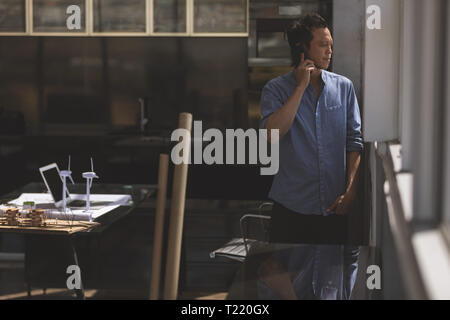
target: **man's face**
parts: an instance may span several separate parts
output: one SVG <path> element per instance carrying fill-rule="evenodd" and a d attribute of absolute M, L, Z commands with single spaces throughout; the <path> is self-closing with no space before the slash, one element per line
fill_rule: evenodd
<path fill-rule="evenodd" d="M 307 52 L 308 58 L 314 61 L 316 68 L 321 69 L 328 69 L 331 60 L 332 54 L 333 40 L 330 32 L 328 28 L 318 28 L 313 31 L 313 38 L 311 41 L 309 49 Z"/>

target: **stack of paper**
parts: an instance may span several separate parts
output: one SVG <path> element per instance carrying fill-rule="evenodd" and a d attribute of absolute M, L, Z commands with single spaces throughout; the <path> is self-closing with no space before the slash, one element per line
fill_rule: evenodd
<path fill-rule="evenodd" d="M 129 204 L 131 200 L 131 196 L 127 194 L 90 194 L 90 211 L 86 212 L 84 207 L 71 207 L 70 203 L 67 205 L 66 212 L 62 212 L 62 208 L 56 208 L 50 194 L 46 193 L 25 193 L 20 195 L 20 197 L 9 202 L 8 205 L 22 206 L 24 202 L 32 201 L 36 204 L 36 208 L 41 208 L 46 210 L 46 214 L 48 218 L 54 218 L 65 220 L 77 220 L 88 221 L 92 216 L 92 220 L 94 220 L 102 215 L 115 209 L 120 206 Z M 76 194 L 71 194 L 71 199 L 76 200 L 86 200 L 86 195 Z"/>

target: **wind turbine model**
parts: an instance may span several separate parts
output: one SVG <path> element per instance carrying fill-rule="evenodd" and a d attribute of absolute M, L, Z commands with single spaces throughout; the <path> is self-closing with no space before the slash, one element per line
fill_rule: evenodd
<path fill-rule="evenodd" d="M 66 210 L 66 199 L 67 191 L 66 182 L 66 178 L 69 178 L 72 182 L 74 185 L 74 182 L 71 176 L 70 165 L 70 154 L 69 156 L 68 169 L 63 171 L 60 171 L 60 177 L 62 178 L 63 182 L 62 198 L 63 206 L 63 211 L 65 214 Z"/>
<path fill-rule="evenodd" d="M 93 161 L 91 157 L 91 172 L 86 172 L 82 173 L 82 177 L 86 179 L 86 208 L 85 212 L 89 212 L 90 214 L 90 221 L 92 221 L 92 216 L 90 210 L 90 189 L 92 185 L 92 182 L 94 178 L 99 178 L 94 171 Z"/>

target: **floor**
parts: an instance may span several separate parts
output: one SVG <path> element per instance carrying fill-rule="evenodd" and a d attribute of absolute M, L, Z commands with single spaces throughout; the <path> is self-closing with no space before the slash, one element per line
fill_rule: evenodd
<path fill-rule="evenodd" d="M 14 269 L 0 268 L 0 300 L 69 300 L 76 299 L 76 295 L 73 291 L 66 289 L 49 288 L 45 290 L 41 289 L 31 289 L 31 297 L 28 296 L 27 288 L 25 283 L 23 266 L 17 265 Z M 85 290 L 85 295 L 87 300 L 146 300 L 148 293 L 135 290 L 91 290 Z M 183 292 L 180 298 L 182 300 L 225 300 L 229 292 Z"/>
<path fill-rule="evenodd" d="M 25 283 L 23 266 L 18 265 L 13 268 L 0 268 L 0 300 L 22 300 L 26 299 L 41 300 L 67 300 L 76 299 L 74 292 L 70 290 L 49 288 L 44 291 L 43 289 L 33 289 L 31 292 L 31 297 L 28 297 L 27 289 Z M 359 259 L 359 268 L 356 282 L 352 296 L 353 300 L 361 300 L 377 298 L 372 293 L 368 291 L 365 285 L 367 276 L 365 271 L 373 253 L 371 249 L 367 247 L 362 247 L 361 253 Z M 124 300 L 146 300 L 149 293 L 131 290 L 85 290 L 86 299 L 91 300 L 113 300 L 117 299 Z M 232 292 L 240 289 L 239 284 L 234 281 L 229 292 L 183 292 L 180 298 L 182 300 L 223 300 L 237 296 Z"/>

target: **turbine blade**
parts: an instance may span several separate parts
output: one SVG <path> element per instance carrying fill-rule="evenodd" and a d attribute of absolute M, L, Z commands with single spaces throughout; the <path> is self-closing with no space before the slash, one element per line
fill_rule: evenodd
<path fill-rule="evenodd" d="M 93 160 L 91 156 L 91 172 L 94 172 Z"/>
<path fill-rule="evenodd" d="M 90 185 L 89 187 L 91 190 L 93 179 L 90 179 Z"/>
<path fill-rule="evenodd" d="M 68 176 L 72 183 L 75 184 L 73 179 L 71 175 Z"/>
<path fill-rule="evenodd" d="M 68 171 L 70 171 L 71 157 L 69 154 L 68 168 Z"/>

